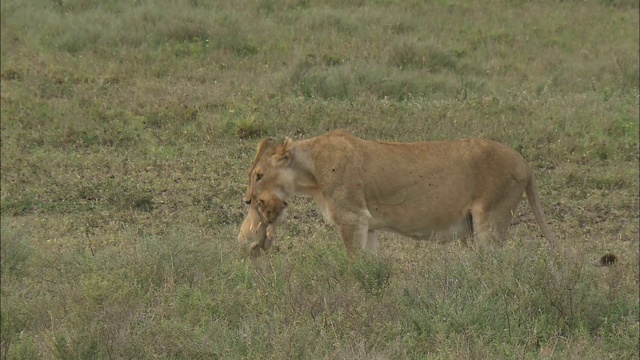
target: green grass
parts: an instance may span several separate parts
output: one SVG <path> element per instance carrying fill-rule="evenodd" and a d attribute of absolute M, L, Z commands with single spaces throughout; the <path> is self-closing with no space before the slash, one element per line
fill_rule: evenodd
<path fill-rule="evenodd" d="M 347 358 L 370 359 L 425 358 L 630 359 L 638 357 L 639 175 L 639 21 L 636 1 L 388 1 L 355 2 L 270 0 L 227 2 L 192 1 L 5 1 L 0 4 L 1 276 L 0 348 L 3 359 L 61 358 Z M 520 205 L 505 246 L 473 249 L 379 234 L 379 257 L 349 260 L 334 228 L 325 224 L 312 201 L 300 197 L 292 199 L 272 254 L 256 260 L 243 259 L 235 237 L 246 211 L 241 199 L 246 187 L 246 172 L 260 138 L 309 137 L 342 127 L 369 139 L 405 141 L 482 137 L 500 141 L 520 151 L 533 167 L 550 226 L 573 257 L 551 261 L 530 210 Z M 610 268 L 591 267 L 589 262 L 610 250 L 620 261 Z"/>

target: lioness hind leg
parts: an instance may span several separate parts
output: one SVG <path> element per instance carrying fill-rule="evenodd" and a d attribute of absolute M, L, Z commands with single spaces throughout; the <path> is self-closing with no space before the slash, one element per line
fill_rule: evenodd
<path fill-rule="evenodd" d="M 473 224 L 474 238 L 475 242 L 482 244 L 486 244 L 489 242 L 490 234 L 490 223 L 487 217 L 488 217 L 485 211 L 478 209 L 474 209 L 472 212 L 472 220 Z"/>
<path fill-rule="evenodd" d="M 490 226 L 492 235 L 499 244 L 503 244 L 505 241 L 507 236 L 507 232 L 512 220 L 513 211 L 506 211 L 502 210 L 494 213 L 490 216 L 492 225 Z"/>
<path fill-rule="evenodd" d="M 481 244 L 488 244 L 492 239 L 500 244 L 504 243 L 510 225 L 513 217 L 514 212 L 520 200 L 521 199 L 515 197 L 509 201 L 504 201 L 490 209 L 472 209 L 473 228 L 477 238 Z"/>
<path fill-rule="evenodd" d="M 494 238 L 497 242 L 502 243 L 506 237 L 506 233 L 512 217 L 510 212 L 500 211 L 472 210 L 473 228 L 477 242 L 483 245 L 488 245 Z"/>
<path fill-rule="evenodd" d="M 471 237 L 473 236 L 474 231 L 473 222 L 473 218 L 470 212 L 465 218 L 461 231 L 455 234 L 461 245 L 466 248 L 470 246 Z"/>

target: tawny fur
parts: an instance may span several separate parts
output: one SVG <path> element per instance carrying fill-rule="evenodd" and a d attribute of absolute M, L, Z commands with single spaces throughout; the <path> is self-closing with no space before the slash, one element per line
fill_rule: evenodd
<path fill-rule="evenodd" d="M 504 240 L 514 212 L 525 193 L 536 221 L 550 245 L 550 249 L 568 256 L 573 256 L 556 241 L 547 224 L 539 199 L 533 173 L 523 157 L 516 151 L 496 142 L 478 139 L 403 143 L 367 141 L 340 130 L 305 140 L 293 141 L 288 138 L 281 144 L 265 139 L 258 145 L 257 154 L 249 171 L 249 186 L 243 201 L 251 203 L 266 191 L 271 192 L 284 202 L 296 193 L 313 197 L 325 219 L 336 226 L 348 252 L 354 254 L 361 249 L 376 254 L 377 243 L 376 230 L 389 231 L 416 238 L 430 238 L 437 234 L 447 237 L 458 237 L 464 245 L 472 234 L 482 244 L 494 239 L 500 242 Z M 618 260 L 614 254 L 606 254 L 596 263 L 600 266 L 610 266 Z"/>
<path fill-rule="evenodd" d="M 269 140 L 263 140 L 258 147 L 257 155 L 249 171 L 249 187 L 244 200 L 250 203 L 267 189 L 284 201 L 296 193 L 311 196 L 319 206 L 324 217 L 338 228 L 339 234 L 350 254 L 362 249 L 376 253 L 376 230 L 389 231 L 416 238 L 429 238 L 436 234 L 459 237 L 464 241 L 473 233 L 482 244 L 492 239 L 503 240 L 517 206 L 526 192 L 537 223 L 550 243 L 554 243 L 554 238 L 548 227 L 539 201 L 532 171 L 522 156 L 514 150 L 493 141 L 476 139 L 467 140 L 400 143 L 366 141 L 343 131 L 335 131 L 313 138 L 296 141 L 288 139 L 279 144 Z"/>
<path fill-rule="evenodd" d="M 283 217 L 287 204 L 272 192 L 265 191 L 258 197 L 258 201 L 252 203 L 242 224 L 238 236 L 238 241 L 240 245 L 244 246 L 250 251 L 252 255 L 257 255 L 264 251 L 268 251 L 272 246 L 276 238 L 276 224 L 279 219 Z"/>

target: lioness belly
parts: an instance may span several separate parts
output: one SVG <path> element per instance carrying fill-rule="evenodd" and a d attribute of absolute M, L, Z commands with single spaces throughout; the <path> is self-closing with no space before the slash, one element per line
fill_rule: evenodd
<path fill-rule="evenodd" d="M 436 214 L 424 211 L 424 209 L 395 209 L 398 211 L 379 211 L 384 209 L 378 207 L 378 211 L 373 210 L 369 226 L 369 230 L 377 230 L 393 232 L 405 236 L 416 238 L 429 238 L 437 234 L 443 235 L 447 237 L 451 237 L 468 231 L 470 222 L 470 214 L 463 212 L 447 212 Z"/>

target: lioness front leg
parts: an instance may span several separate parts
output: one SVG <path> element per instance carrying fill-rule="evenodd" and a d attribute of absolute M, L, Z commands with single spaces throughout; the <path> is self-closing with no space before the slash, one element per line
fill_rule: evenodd
<path fill-rule="evenodd" d="M 368 230 L 367 237 L 366 250 L 370 252 L 371 254 L 376 255 L 377 253 L 377 239 L 376 234 L 374 230 Z"/>
<path fill-rule="evenodd" d="M 368 229 L 366 226 L 358 225 L 342 225 L 338 224 L 339 232 L 341 239 L 342 239 L 347 251 L 351 255 L 356 255 L 359 250 L 363 250 L 367 246 L 368 234 Z"/>

